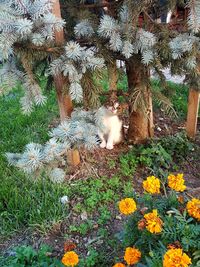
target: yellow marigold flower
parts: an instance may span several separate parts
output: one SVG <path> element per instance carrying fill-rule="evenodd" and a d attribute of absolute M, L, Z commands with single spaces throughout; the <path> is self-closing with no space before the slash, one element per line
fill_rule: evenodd
<path fill-rule="evenodd" d="M 178 248 L 179 249 L 169 249 L 165 254 L 163 260 L 163 267 L 186 267 L 190 264 L 192 263 L 191 260 L 187 254 L 183 253 L 182 249 Z"/>
<path fill-rule="evenodd" d="M 73 267 L 77 265 L 79 261 L 78 255 L 73 251 L 68 251 L 70 252 L 65 253 L 61 261 L 65 266 Z"/>
<path fill-rule="evenodd" d="M 122 263 L 117 263 L 112 267 L 127 267 Z"/>
<path fill-rule="evenodd" d="M 187 206 L 187 210 L 189 214 L 189 215 L 193 217 L 199 221 L 200 221 L 200 199 L 193 198 L 192 200 L 188 202 L 186 208 Z"/>
<path fill-rule="evenodd" d="M 131 247 L 127 247 L 125 251 L 124 259 L 127 263 L 128 265 L 132 265 L 138 263 L 141 257 L 141 252 L 137 249 L 133 247 L 133 248 Z"/>
<path fill-rule="evenodd" d="M 128 215 L 136 211 L 137 207 L 136 206 L 136 202 L 131 198 L 126 198 L 122 200 L 119 203 L 119 209 L 122 214 Z"/>
<path fill-rule="evenodd" d="M 148 213 L 144 215 L 144 217 L 146 221 L 146 228 L 149 232 L 154 233 L 160 233 L 162 231 L 163 221 L 158 217 L 157 210 L 154 210 L 150 213 Z"/>
<path fill-rule="evenodd" d="M 144 181 L 143 182 L 143 189 L 149 193 L 154 194 L 159 194 L 160 192 L 160 180 L 154 176 L 150 176 Z"/>
<path fill-rule="evenodd" d="M 183 178 L 183 174 L 179 174 L 175 175 L 171 174 L 168 177 L 168 186 L 172 189 L 176 191 L 178 191 L 183 192 L 186 188 L 185 184 L 183 183 L 185 182 Z"/>

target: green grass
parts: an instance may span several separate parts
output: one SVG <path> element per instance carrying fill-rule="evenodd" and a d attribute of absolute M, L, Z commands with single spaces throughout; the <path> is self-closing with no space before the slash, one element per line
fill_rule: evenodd
<path fill-rule="evenodd" d="M 71 198 L 78 197 L 84 199 L 81 203 L 77 203 L 73 208 L 74 211 L 80 213 L 83 209 L 89 213 L 96 212 L 99 214 L 99 220 L 102 224 L 109 219 L 109 215 L 105 208 L 107 204 L 116 202 L 117 194 L 123 189 L 123 182 L 118 177 L 114 177 L 110 180 L 105 177 L 98 178 L 91 178 L 86 180 L 74 182 L 73 186 L 66 183 L 62 185 L 54 184 L 45 177 L 35 180 L 26 176 L 21 171 L 16 168 L 9 166 L 5 156 L 5 152 L 22 152 L 26 144 L 32 142 L 43 143 L 48 140 L 48 125 L 58 114 L 58 110 L 54 92 L 50 93 L 47 104 L 42 107 L 37 107 L 30 116 L 26 116 L 21 113 L 19 101 L 22 94 L 21 88 L 16 88 L 13 92 L 6 96 L 0 98 L 1 111 L 0 116 L 1 125 L 0 132 L 1 139 L 0 144 L 0 175 L 1 179 L 0 196 L 0 233 L 1 237 L 6 237 L 13 234 L 14 232 L 29 228 L 45 232 L 50 228 L 52 224 L 67 216 L 68 212 L 67 208 L 63 208 L 59 200 L 64 194 Z M 89 226 L 83 225 L 75 229 L 81 233 L 86 233 Z M 99 210 L 95 207 L 99 206 Z"/>
<path fill-rule="evenodd" d="M 43 229 L 45 224 L 47 226 L 63 217 L 65 212 L 59 203 L 59 198 L 66 194 L 66 188 L 56 185 L 51 184 L 48 180 L 41 180 L 37 182 L 34 182 L 26 177 L 23 173 L 15 168 L 9 166 L 5 157 L 5 152 L 18 152 L 23 151 L 25 145 L 30 142 L 35 142 L 44 143 L 48 138 L 48 125 L 58 113 L 57 105 L 55 96 L 53 92 L 49 96 L 47 104 L 42 107 L 37 107 L 33 113 L 29 116 L 21 114 L 19 100 L 22 94 L 21 88 L 16 88 L 13 92 L 6 96 L 0 97 L 0 123 L 1 121 L 0 134 L 1 138 L 0 143 L 0 175 L 1 179 L 0 196 L 0 236 L 6 236 L 20 229 L 38 224 Z"/>
<path fill-rule="evenodd" d="M 187 115 L 187 111 L 188 99 L 189 90 L 188 86 L 187 86 L 183 84 L 178 84 L 168 81 L 167 84 L 167 89 L 161 87 L 160 83 L 158 80 L 152 79 L 151 83 L 153 91 L 157 91 L 161 92 L 166 96 L 167 96 L 170 101 L 173 105 L 173 107 L 175 110 L 179 119 L 185 119 Z M 156 103 L 154 103 L 154 107 L 157 108 Z"/>
<path fill-rule="evenodd" d="M 99 222 L 103 223 L 110 219 L 109 211 L 105 207 L 110 204 L 114 205 L 121 194 L 127 195 L 130 187 L 128 180 L 124 180 L 123 176 L 131 177 L 135 169 L 135 162 L 129 162 L 130 158 L 121 158 L 122 170 L 120 174 L 116 177 L 115 176 L 110 180 L 105 177 L 97 178 L 91 178 L 84 181 L 73 182 L 73 186 L 67 184 L 61 185 L 57 185 L 53 184 L 45 177 L 36 181 L 27 178 L 22 172 L 15 168 L 9 166 L 5 157 L 5 152 L 22 152 L 26 144 L 32 142 L 44 143 L 48 138 L 48 125 L 58 114 L 58 110 L 55 93 L 51 91 L 46 105 L 42 107 L 37 107 L 30 116 L 26 116 L 21 113 L 19 101 L 23 91 L 17 87 L 13 92 L 6 96 L 0 98 L 0 120 L 1 124 L 0 131 L 0 175 L 1 179 L 0 196 L 0 233 L 1 237 L 5 237 L 26 228 L 33 228 L 45 232 L 54 223 L 60 220 L 68 214 L 68 210 L 62 207 L 58 199 L 64 195 L 68 195 L 71 198 L 78 197 L 84 200 L 80 203 L 76 203 L 72 210 L 79 213 L 84 209 L 88 214 L 97 211 L 99 218 Z M 173 102 L 177 111 L 180 116 L 185 116 L 187 108 L 187 87 L 169 83 L 170 88 L 168 95 Z M 127 86 L 127 81 L 125 75 L 120 75 L 118 88 L 126 90 Z M 79 232 L 85 233 L 90 227 L 89 222 L 88 225 L 82 225 L 78 228 L 75 226 Z M 108 168 L 112 169 L 116 164 L 111 160 L 108 164 Z M 152 83 L 156 90 L 160 89 L 157 81 L 153 81 Z M 106 79 L 102 82 L 104 86 L 106 90 L 107 83 Z M 99 209 L 95 208 L 99 205 Z"/>

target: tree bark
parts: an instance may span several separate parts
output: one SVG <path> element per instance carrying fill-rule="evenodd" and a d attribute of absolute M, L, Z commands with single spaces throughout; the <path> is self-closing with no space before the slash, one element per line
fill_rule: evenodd
<path fill-rule="evenodd" d="M 60 120 L 62 121 L 66 119 L 68 117 L 70 117 L 73 110 L 73 105 L 70 96 L 64 92 L 63 91 L 64 85 L 66 81 L 65 80 L 63 76 L 64 75 L 56 75 L 58 76 L 54 76 L 54 80 L 56 91 L 57 99 L 59 108 L 60 116 Z"/>
<path fill-rule="evenodd" d="M 150 75 L 148 67 L 144 66 L 141 62 L 139 56 L 137 56 L 126 62 L 126 68 L 130 98 L 133 94 L 135 96 L 134 99 L 130 100 L 129 105 L 129 110 L 130 114 L 129 121 L 130 123 L 128 133 L 128 138 L 129 142 L 136 144 L 137 143 L 143 143 L 149 138 L 153 137 L 154 133 L 153 117 L 152 98 L 151 93 L 150 86 L 148 86 L 149 80 Z M 143 105 L 137 105 L 138 98 L 142 99 Z"/>
<path fill-rule="evenodd" d="M 117 82 L 118 78 L 117 71 L 116 61 L 114 59 L 114 62 L 110 63 L 107 64 L 108 73 L 109 89 L 110 90 L 117 90 Z"/>
<path fill-rule="evenodd" d="M 71 113 L 73 109 L 73 106 L 70 95 L 66 94 L 63 89 L 64 89 L 65 81 L 66 81 L 62 74 L 59 75 L 55 76 L 54 75 L 54 80 L 57 97 L 58 105 L 59 105 L 60 117 L 61 121 L 62 121 L 68 117 L 70 117 Z M 63 30 L 58 32 L 56 30 L 55 35 L 55 41 L 56 45 L 61 46 L 63 46 L 65 40 L 64 39 L 64 32 Z M 58 0 L 56 1 L 55 1 L 52 8 L 52 12 L 56 17 L 61 18 L 60 2 Z"/>
<path fill-rule="evenodd" d="M 67 82 L 65 77 L 61 74 L 60 75 L 54 76 L 54 81 L 56 90 L 58 105 L 59 105 L 60 117 L 61 121 L 65 120 L 66 118 L 71 116 L 71 113 L 73 109 L 73 106 L 70 95 L 66 94 L 64 91 L 64 86 L 66 82 Z M 68 154 L 68 160 L 72 166 L 76 166 L 81 163 L 80 162 L 80 158 L 79 151 L 75 149 L 72 149 Z M 59 46 L 63 46 L 65 40 L 64 39 L 64 32 L 63 30 L 59 32 L 55 32 L 55 43 Z M 52 12 L 56 17 L 61 18 L 61 13 L 60 4 L 59 0 L 56 0 L 53 5 L 52 10 Z"/>

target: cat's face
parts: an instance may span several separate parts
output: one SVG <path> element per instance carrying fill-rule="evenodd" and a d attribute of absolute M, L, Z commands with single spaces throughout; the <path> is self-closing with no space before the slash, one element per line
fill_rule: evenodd
<path fill-rule="evenodd" d="M 116 101 L 115 101 L 111 103 L 106 105 L 106 108 L 114 114 L 119 114 L 121 109 L 120 106 L 120 104 Z"/>
<path fill-rule="evenodd" d="M 107 100 L 104 104 L 104 108 L 105 106 L 109 111 L 113 113 L 113 115 L 121 115 L 127 111 L 128 109 L 128 104 L 126 103 L 122 103 L 118 98 L 116 90 L 115 92 L 109 92 L 111 93 L 107 96 L 109 96 Z"/>

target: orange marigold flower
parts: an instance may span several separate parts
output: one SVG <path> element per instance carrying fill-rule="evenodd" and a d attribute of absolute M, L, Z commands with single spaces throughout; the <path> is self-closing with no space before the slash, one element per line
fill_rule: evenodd
<path fill-rule="evenodd" d="M 73 251 L 68 251 L 70 252 L 65 253 L 61 261 L 65 266 L 73 267 L 77 265 L 79 261 L 78 255 Z"/>
<path fill-rule="evenodd" d="M 183 253 L 182 249 L 178 248 L 179 249 L 169 249 L 165 254 L 163 260 L 163 267 L 186 267 L 190 264 L 192 263 L 191 260 L 187 254 Z"/>
<path fill-rule="evenodd" d="M 132 265 L 138 263 L 141 257 L 141 252 L 137 249 L 133 247 L 134 248 L 130 247 L 127 247 L 125 251 L 124 260 L 128 263 L 126 264 Z"/>
<path fill-rule="evenodd" d="M 144 181 L 143 182 L 143 189 L 149 193 L 154 194 L 159 194 L 160 192 L 160 180 L 154 176 L 150 176 Z"/>
<path fill-rule="evenodd" d="M 150 213 L 148 213 L 144 215 L 144 217 L 146 221 L 146 228 L 149 232 L 154 233 L 160 233 L 162 231 L 163 221 L 158 217 L 157 210 L 154 210 Z"/>
<path fill-rule="evenodd" d="M 136 202 L 131 198 L 126 198 L 122 200 L 119 203 L 119 209 L 122 214 L 127 215 L 128 215 L 136 211 L 137 207 L 136 206 Z"/>
<path fill-rule="evenodd" d="M 188 202 L 186 208 L 187 206 L 187 210 L 189 214 L 189 215 L 193 217 L 199 221 L 200 221 L 200 199 L 193 198 L 192 200 Z"/>
<path fill-rule="evenodd" d="M 178 191 L 183 192 L 186 188 L 185 184 L 183 183 L 185 182 L 183 178 L 183 174 L 179 174 L 175 175 L 171 174 L 168 177 L 168 186 L 172 189 L 176 191 Z"/>
<path fill-rule="evenodd" d="M 117 263 L 112 267 L 124 267 L 126 266 L 122 263 Z"/>

